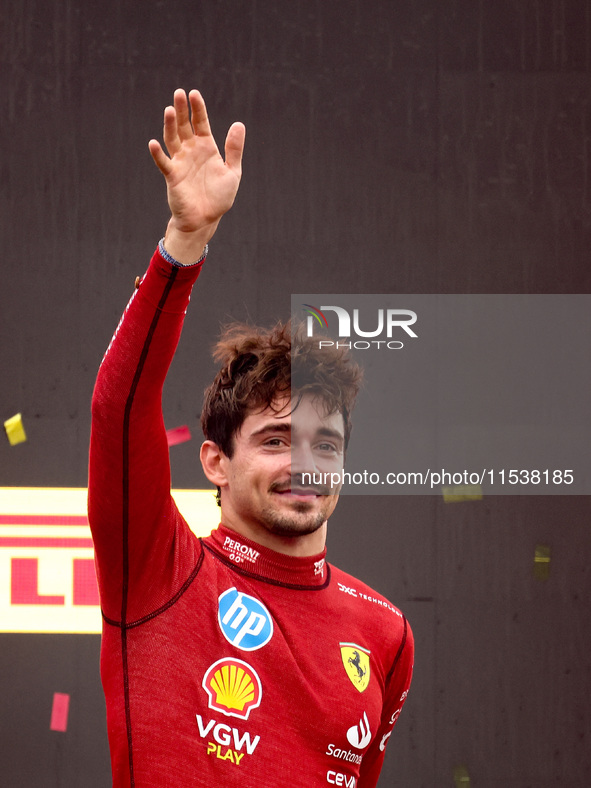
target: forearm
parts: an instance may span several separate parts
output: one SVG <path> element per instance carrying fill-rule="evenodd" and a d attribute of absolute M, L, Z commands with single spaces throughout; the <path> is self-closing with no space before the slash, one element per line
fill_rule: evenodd
<path fill-rule="evenodd" d="M 153 256 L 148 269 L 129 302 L 101 363 L 93 396 L 93 415 L 95 419 L 105 418 L 110 421 L 123 416 L 125 395 L 131 393 L 132 385 L 135 400 L 160 409 L 160 395 L 166 375 L 177 345 L 192 287 L 200 272 L 201 264 L 190 267 L 176 267 L 167 262 L 157 249 Z"/>

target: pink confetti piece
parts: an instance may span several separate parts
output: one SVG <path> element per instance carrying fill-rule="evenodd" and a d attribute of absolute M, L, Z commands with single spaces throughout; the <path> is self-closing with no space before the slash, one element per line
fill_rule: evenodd
<path fill-rule="evenodd" d="M 67 729 L 70 695 L 65 693 L 59 693 L 55 692 L 53 696 L 53 702 L 50 725 L 50 730 L 65 732 Z"/>
<path fill-rule="evenodd" d="M 178 444 L 191 440 L 191 436 L 189 428 L 185 425 L 179 427 L 171 429 L 166 431 L 168 445 L 169 447 Z"/>

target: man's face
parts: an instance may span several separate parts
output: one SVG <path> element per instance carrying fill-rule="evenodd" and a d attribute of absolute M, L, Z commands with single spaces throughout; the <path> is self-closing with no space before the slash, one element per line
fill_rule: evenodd
<path fill-rule="evenodd" d="M 341 413 L 326 414 L 321 401 L 309 395 L 304 395 L 294 411 L 289 399 L 278 402 L 276 411 L 270 408 L 249 413 L 234 438 L 234 451 L 231 459 L 224 456 L 224 466 L 228 483 L 222 489 L 222 507 L 224 520 L 238 518 L 255 530 L 262 528 L 271 533 L 283 537 L 295 537 L 313 533 L 324 524 L 335 508 L 340 486 L 331 487 L 331 477 L 324 475 L 342 472 L 344 461 L 344 423 Z M 323 482 L 315 483 L 301 474 L 320 474 Z"/>

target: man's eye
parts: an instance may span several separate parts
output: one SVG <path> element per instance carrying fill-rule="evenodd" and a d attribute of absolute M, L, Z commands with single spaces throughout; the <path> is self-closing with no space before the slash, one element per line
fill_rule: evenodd
<path fill-rule="evenodd" d="M 272 447 L 277 447 L 285 445 L 285 443 L 284 439 L 280 438 L 271 438 L 271 439 L 266 440 L 264 445 Z"/>
<path fill-rule="evenodd" d="M 328 443 L 323 443 L 318 445 L 318 449 L 321 451 L 326 452 L 337 452 L 338 450 L 336 446 L 332 444 Z"/>

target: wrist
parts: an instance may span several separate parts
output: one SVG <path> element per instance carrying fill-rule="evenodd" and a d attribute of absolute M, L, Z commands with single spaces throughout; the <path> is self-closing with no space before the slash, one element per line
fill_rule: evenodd
<path fill-rule="evenodd" d="M 179 261 L 169 253 L 164 244 L 164 237 L 159 241 L 158 250 L 162 258 L 173 266 L 190 268 L 200 266 L 204 261 L 208 252 L 208 245 L 206 244 L 202 254 L 198 259 L 186 264 Z"/>
<path fill-rule="evenodd" d="M 176 225 L 174 217 L 169 221 L 163 242 L 166 250 L 175 260 L 184 265 L 189 265 L 194 263 L 201 258 L 208 242 L 213 235 L 217 226 L 218 222 L 199 229 L 200 230 L 190 231 L 183 230 Z"/>

